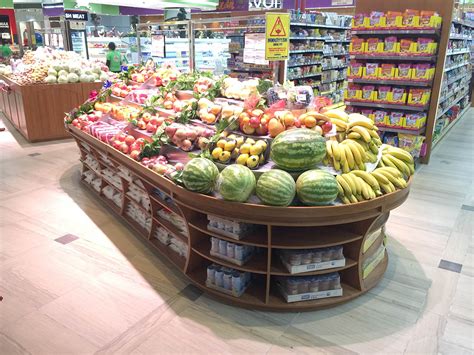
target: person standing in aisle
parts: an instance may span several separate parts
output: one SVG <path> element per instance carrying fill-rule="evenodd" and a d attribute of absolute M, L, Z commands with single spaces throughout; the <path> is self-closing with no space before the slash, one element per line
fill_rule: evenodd
<path fill-rule="evenodd" d="M 0 63 L 9 64 L 9 61 L 12 54 L 12 51 L 9 45 L 9 41 L 5 39 L 2 40 L 2 44 L 0 47 Z"/>
<path fill-rule="evenodd" d="M 125 62 L 123 57 L 120 52 L 116 50 L 116 46 L 114 42 L 110 42 L 108 46 L 109 50 L 106 56 L 106 64 L 110 71 L 115 73 L 119 73 L 121 70 L 121 65 Z"/>

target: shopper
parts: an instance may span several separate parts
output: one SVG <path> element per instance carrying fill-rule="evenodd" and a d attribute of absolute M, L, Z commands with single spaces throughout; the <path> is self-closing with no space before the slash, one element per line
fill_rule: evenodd
<path fill-rule="evenodd" d="M 5 39 L 2 40 L 2 44 L 0 47 L 0 62 L 7 64 L 9 61 L 12 54 L 12 51 L 9 45 L 9 41 Z"/>
<path fill-rule="evenodd" d="M 120 52 L 116 50 L 116 46 L 114 42 L 110 42 L 108 46 L 109 50 L 106 56 L 106 65 L 108 66 L 109 70 L 115 73 L 119 73 L 121 70 L 121 66 L 125 61 L 123 57 Z"/>

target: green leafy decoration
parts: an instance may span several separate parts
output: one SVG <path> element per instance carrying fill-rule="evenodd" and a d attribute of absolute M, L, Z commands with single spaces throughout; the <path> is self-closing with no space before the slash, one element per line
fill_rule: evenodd
<path fill-rule="evenodd" d="M 185 106 L 181 111 L 175 118 L 175 122 L 186 124 L 190 122 L 190 120 L 195 119 L 197 118 L 198 105 L 197 101 L 192 101 L 189 105 Z"/>

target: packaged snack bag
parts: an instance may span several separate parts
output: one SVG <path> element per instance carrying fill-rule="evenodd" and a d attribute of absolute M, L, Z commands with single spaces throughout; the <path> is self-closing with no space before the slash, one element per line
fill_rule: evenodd
<path fill-rule="evenodd" d="M 386 20 L 386 27 L 393 28 L 397 28 L 402 27 L 402 17 L 403 17 L 401 12 L 389 11 L 388 11 L 385 16 Z"/>
<path fill-rule="evenodd" d="M 371 85 L 366 85 L 362 87 L 362 100 L 365 101 L 373 101 L 374 99 L 375 90 L 375 86 Z"/>
<path fill-rule="evenodd" d="M 360 100 L 362 94 L 360 85 L 352 84 L 350 84 L 349 83 L 348 88 L 346 91 L 346 98 L 349 99 L 356 100 Z"/>
<path fill-rule="evenodd" d="M 385 24 L 383 23 L 384 17 L 384 13 L 382 12 L 373 11 L 370 13 L 369 20 L 369 24 L 370 28 L 377 28 L 384 27 Z"/>
<path fill-rule="evenodd" d="M 404 120 L 403 112 L 398 112 L 394 111 L 390 113 L 389 118 L 389 125 L 393 127 L 403 127 L 404 125 Z"/>
<path fill-rule="evenodd" d="M 397 37 L 395 36 L 388 36 L 390 37 L 386 37 L 384 41 L 384 52 L 396 52 L 397 48 Z"/>
<path fill-rule="evenodd" d="M 390 80 L 395 78 L 395 73 L 396 71 L 395 64 L 383 63 L 380 65 L 379 74 L 378 78 L 385 80 Z"/>
<path fill-rule="evenodd" d="M 353 78 L 361 78 L 362 76 L 363 71 L 363 67 L 362 63 L 354 61 L 351 61 L 349 67 L 348 77 Z"/>
<path fill-rule="evenodd" d="M 391 93 L 391 103 L 398 104 L 405 103 L 406 99 L 406 95 L 405 90 L 404 88 L 397 87 L 393 87 Z"/>
<path fill-rule="evenodd" d="M 362 109 L 361 112 L 361 114 L 373 120 L 373 110 L 369 109 Z"/>
<path fill-rule="evenodd" d="M 400 42 L 400 53 L 402 54 L 406 54 L 415 53 L 416 51 L 416 43 L 411 39 L 402 39 Z"/>
<path fill-rule="evenodd" d="M 396 75 L 397 79 L 403 80 L 407 80 L 411 78 L 411 73 L 412 71 L 411 64 L 404 63 L 400 63 L 398 66 Z"/>
<path fill-rule="evenodd" d="M 366 78 L 377 78 L 378 74 L 379 63 L 366 63 L 364 70 L 363 76 Z"/>
<path fill-rule="evenodd" d="M 405 128 L 412 129 L 419 129 L 421 128 L 425 125 L 426 121 L 426 113 L 407 113 L 405 119 Z"/>
<path fill-rule="evenodd" d="M 413 65 L 412 75 L 412 79 L 415 80 L 428 80 L 430 79 L 429 75 L 429 71 L 431 67 L 431 65 L 426 63 L 419 63 Z"/>
<path fill-rule="evenodd" d="M 436 17 L 440 17 L 439 16 L 436 12 L 432 11 L 421 11 L 420 14 L 419 26 L 422 28 L 432 28 L 437 27 L 437 23 L 438 21 Z"/>
<path fill-rule="evenodd" d="M 429 38 L 418 38 L 417 41 L 417 53 L 428 54 L 432 53 L 433 52 L 433 48 L 432 44 L 434 43 L 434 40 Z"/>
<path fill-rule="evenodd" d="M 351 39 L 350 47 L 349 49 L 350 53 L 363 53 L 366 51 L 365 48 L 365 43 L 364 39 L 355 37 Z"/>
<path fill-rule="evenodd" d="M 367 41 L 367 45 L 366 52 L 371 53 L 380 52 L 381 50 L 380 44 L 382 44 L 381 40 L 378 38 L 368 38 Z"/>
<path fill-rule="evenodd" d="M 419 89 L 411 88 L 408 97 L 408 101 L 406 102 L 410 105 L 417 105 L 422 106 L 426 105 L 429 101 L 431 92 L 431 90 L 427 89 Z"/>
<path fill-rule="evenodd" d="M 386 119 L 388 115 L 389 114 L 385 111 L 381 110 L 375 110 L 373 114 L 374 118 L 374 122 L 375 124 L 380 126 L 384 126 L 387 124 Z"/>
<path fill-rule="evenodd" d="M 403 15 L 402 23 L 403 27 L 414 28 L 414 27 L 418 27 L 419 22 L 419 18 L 420 12 L 417 10 L 410 9 L 406 9 Z"/>
<path fill-rule="evenodd" d="M 391 87 L 389 86 L 379 86 L 377 90 L 377 100 L 375 101 L 382 102 L 388 102 L 389 100 L 389 94 L 391 90 Z"/>
<path fill-rule="evenodd" d="M 421 136 L 410 134 L 403 134 L 399 133 L 398 135 L 399 139 L 399 143 L 398 146 L 403 149 L 410 153 L 413 157 L 419 157 L 425 137 L 420 135 Z"/>
<path fill-rule="evenodd" d="M 393 146 L 397 147 L 398 145 L 398 136 L 395 134 L 386 134 L 383 139 L 383 143 Z"/>
<path fill-rule="evenodd" d="M 368 14 L 360 13 L 359 14 L 355 14 L 352 21 L 352 27 L 355 28 L 364 28 L 368 26 L 369 24 L 369 18 Z"/>

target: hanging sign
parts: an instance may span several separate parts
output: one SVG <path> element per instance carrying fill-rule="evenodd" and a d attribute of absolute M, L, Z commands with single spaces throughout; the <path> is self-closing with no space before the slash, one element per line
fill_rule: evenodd
<path fill-rule="evenodd" d="M 290 24 L 290 13 L 266 13 L 266 28 L 265 35 L 266 39 L 265 44 L 265 59 L 267 60 L 274 61 L 287 60 L 289 56 L 289 46 Z"/>
<path fill-rule="evenodd" d="M 151 42 L 152 40 L 151 47 L 151 55 L 154 57 L 166 58 L 165 51 L 165 36 L 161 34 L 155 34 L 151 36 Z"/>
<path fill-rule="evenodd" d="M 64 12 L 64 16 L 66 20 L 83 21 L 88 21 L 88 14 L 87 12 L 83 12 L 67 10 L 65 11 Z"/>

